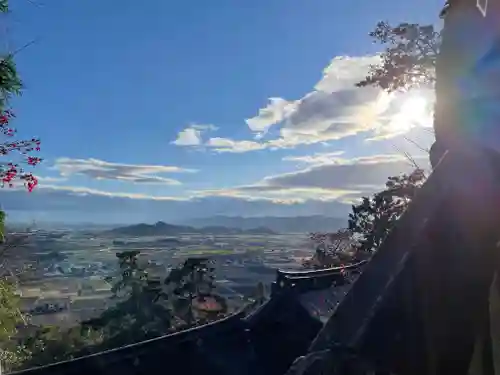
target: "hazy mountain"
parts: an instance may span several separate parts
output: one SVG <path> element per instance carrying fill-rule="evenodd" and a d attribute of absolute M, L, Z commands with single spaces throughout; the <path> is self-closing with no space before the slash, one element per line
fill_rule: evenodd
<path fill-rule="evenodd" d="M 16 222 L 9 221 L 9 226 L 16 230 L 36 229 L 49 230 L 101 230 L 111 229 L 121 224 L 118 223 L 113 224 L 105 223 L 105 224 L 86 222 L 62 222 L 52 221 L 54 222 L 46 221 L 36 221 L 32 220 L 34 221 Z"/>
<path fill-rule="evenodd" d="M 165 235 L 168 236 L 177 235 L 183 233 L 187 233 L 191 232 L 193 228 L 186 226 L 181 226 L 169 224 L 160 221 L 152 225 L 143 223 L 120 227 L 115 228 L 107 231 L 104 233 L 117 235 L 138 236 L 161 236 Z"/>
<path fill-rule="evenodd" d="M 189 225 L 195 227 L 220 226 L 238 228 L 244 230 L 250 230 L 253 228 L 268 228 L 274 232 L 285 233 L 296 233 L 334 231 L 347 226 L 347 219 L 316 215 L 314 216 L 280 217 L 261 217 L 217 216 L 203 218 L 193 219 L 183 222 L 184 225 Z"/>
<path fill-rule="evenodd" d="M 108 235 L 139 236 L 174 236 L 182 234 L 210 234 L 214 235 L 221 234 L 276 234 L 271 230 L 264 227 L 258 227 L 246 229 L 228 227 L 219 225 L 207 226 L 200 228 L 184 225 L 175 225 L 166 223 L 161 221 L 151 225 L 144 223 L 116 228 L 103 232 Z"/>

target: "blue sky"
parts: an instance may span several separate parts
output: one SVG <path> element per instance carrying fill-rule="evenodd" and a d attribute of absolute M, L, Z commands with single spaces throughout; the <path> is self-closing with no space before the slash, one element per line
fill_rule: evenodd
<path fill-rule="evenodd" d="M 362 77 L 380 47 L 372 44 L 368 34 L 378 21 L 435 23 L 443 1 L 422 0 L 417 4 L 392 0 L 371 1 L 297 0 L 128 1 L 90 0 L 86 1 L 36 0 L 39 5 L 23 0 L 15 2 L 3 28 L 12 50 L 36 39 L 36 43 L 17 54 L 17 64 L 25 85 L 24 95 L 11 103 L 18 116 L 15 125 L 23 137 L 41 136 L 43 164 L 36 169 L 41 185 L 35 193 L 2 190 L 1 204 L 16 219 L 131 222 L 135 221 L 174 220 L 222 213 L 242 216 L 316 214 L 343 216 L 353 199 L 380 186 L 389 173 L 399 173 L 408 166 L 397 154 L 403 148 L 419 154 L 403 137 L 409 133 L 419 142 L 428 144 L 432 138 L 422 128 L 428 127 L 431 100 L 425 91 L 387 102 L 377 90 L 353 89 L 353 83 Z"/>

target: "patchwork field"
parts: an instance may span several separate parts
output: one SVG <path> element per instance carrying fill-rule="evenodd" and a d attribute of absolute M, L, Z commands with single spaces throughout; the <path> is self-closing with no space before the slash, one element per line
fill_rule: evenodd
<path fill-rule="evenodd" d="M 77 322 L 97 315 L 110 304 L 110 285 L 104 281 L 104 277 L 116 274 L 118 262 L 115 253 L 128 250 L 140 250 L 140 262 L 146 265 L 152 275 L 165 276 L 169 270 L 189 257 L 208 257 L 213 261 L 216 272 L 218 292 L 225 296 L 234 309 L 243 304 L 244 297 L 253 292 L 258 281 L 268 285 L 275 279 L 275 273 L 277 268 L 292 269 L 300 268 L 302 259 L 310 255 L 312 251 L 306 236 L 302 234 L 272 235 L 236 235 L 220 236 L 184 235 L 175 238 L 171 245 L 166 244 L 164 238 L 151 237 L 127 238 L 116 241 L 94 235 L 71 232 L 59 237 L 40 232 L 32 235 L 28 248 L 23 251 L 27 256 L 22 260 L 31 264 L 30 276 L 24 278 L 19 289 L 24 310 L 44 311 L 49 305 L 47 313 L 34 314 L 32 324 L 42 324 L 71 325 Z M 49 310 L 58 308 L 64 310 L 55 312 Z"/>

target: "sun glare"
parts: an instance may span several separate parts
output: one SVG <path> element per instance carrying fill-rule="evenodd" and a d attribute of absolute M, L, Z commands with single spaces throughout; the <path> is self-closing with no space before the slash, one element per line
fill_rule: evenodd
<path fill-rule="evenodd" d="M 418 122 L 426 116 L 427 105 L 427 101 L 424 97 L 420 96 L 413 96 L 405 100 L 405 101 L 401 106 L 400 113 L 409 120 L 413 122 L 413 121 Z"/>
<path fill-rule="evenodd" d="M 428 106 L 429 102 L 427 98 L 418 95 L 414 95 L 404 99 L 404 100 L 399 107 L 399 111 L 392 116 L 388 124 L 383 129 L 380 136 L 392 136 L 400 134 L 404 134 L 416 126 L 425 126 L 429 121 L 429 111 Z"/>

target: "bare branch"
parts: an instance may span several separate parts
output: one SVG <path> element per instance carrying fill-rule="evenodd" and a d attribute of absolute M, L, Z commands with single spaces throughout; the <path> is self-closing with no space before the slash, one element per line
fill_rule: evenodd
<path fill-rule="evenodd" d="M 430 150 L 424 147 L 419 145 L 418 143 L 413 140 L 412 140 L 406 136 L 404 136 L 404 139 L 409 142 L 416 146 L 416 147 L 422 151 L 423 151 L 428 154 L 430 151 Z"/>

